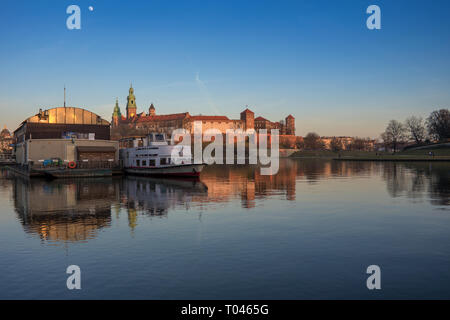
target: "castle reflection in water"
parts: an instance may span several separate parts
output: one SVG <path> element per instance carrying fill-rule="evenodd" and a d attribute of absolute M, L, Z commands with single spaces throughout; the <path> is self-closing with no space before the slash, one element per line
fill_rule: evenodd
<path fill-rule="evenodd" d="M 309 184 L 325 183 L 326 179 L 378 177 L 385 182 L 390 197 L 427 198 L 435 206 L 450 206 L 450 172 L 448 163 L 397 163 L 351 162 L 281 159 L 279 174 L 272 176 L 262 176 L 257 166 L 211 166 L 206 169 L 200 181 L 159 179 L 143 177 L 131 177 L 71 181 L 59 180 L 52 181 L 38 180 L 27 180 L 7 174 L 3 171 L 0 185 L 1 189 L 11 188 L 15 209 L 25 232 L 39 236 L 43 241 L 60 242 L 70 242 L 87 241 L 95 237 L 102 229 L 110 227 L 112 223 L 112 215 L 127 214 L 128 224 L 131 230 L 137 227 L 139 215 L 167 218 L 172 209 L 195 209 L 199 212 L 220 204 L 238 200 L 242 208 L 251 210 L 257 206 L 257 201 L 265 202 L 273 197 L 287 201 L 295 202 L 299 183 L 305 182 Z"/>

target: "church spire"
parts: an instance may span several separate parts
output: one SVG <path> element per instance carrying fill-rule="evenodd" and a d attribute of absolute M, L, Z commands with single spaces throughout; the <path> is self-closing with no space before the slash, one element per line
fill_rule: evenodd
<path fill-rule="evenodd" d="M 126 106 L 127 113 L 127 117 L 128 119 L 132 118 L 136 115 L 137 111 L 137 107 L 134 92 L 134 90 L 131 83 L 130 85 L 129 94 L 127 98 L 127 108 Z"/>
<path fill-rule="evenodd" d="M 118 99 L 117 97 L 116 100 L 114 111 L 113 116 L 117 116 L 120 117 L 121 115 L 120 106 L 119 108 Z"/>
<path fill-rule="evenodd" d="M 120 108 L 118 102 L 118 98 L 116 98 L 116 102 L 112 116 L 112 120 L 113 126 L 118 126 L 122 116 L 121 113 Z"/>

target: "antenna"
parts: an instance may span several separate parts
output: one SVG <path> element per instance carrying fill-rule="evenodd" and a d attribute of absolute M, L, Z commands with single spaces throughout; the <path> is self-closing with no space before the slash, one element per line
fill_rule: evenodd
<path fill-rule="evenodd" d="M 66 106 L 66 88 L 64 84 L 64 109 Z"/>

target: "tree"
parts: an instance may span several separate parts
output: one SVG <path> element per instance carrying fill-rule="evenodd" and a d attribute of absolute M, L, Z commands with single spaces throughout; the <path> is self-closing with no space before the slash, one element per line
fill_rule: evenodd
<path fill-rule="evenodd" d="M 420 117 L 410 116 L 412 117 L 407 118 L 405 122 L 405 126 L 406 128 L 409 132 L 410 138 L 412 139 L 418 144 L 422 143 L 426 138 L 426 133 L 424 120 Z"/>
<path fill-rule="evenodd" d="M 343 149 L 343 144 L 341 139 L 336 137 L 333 137 L 330 143 L 330 149 L 334 152 L 342 151 Z"/>
<path fill-rule="evenodd" d="M 314 133 L 309 133 L 304 137 L 304 141 L 305 149 L 308 150 L 320 150 L 324 149 L 324 144 L 322 140 L 318 134 L 313 132 Z"/>
<path fill-rule="evenodd" d="M 404 142 L 406 139 L 406 130 L 402 123 L 398 121 L 394 120 L 391 120 L 386 128 L 385 132 L 381 135 L 382 138 L 386 146 L 390 146 L 393 150 L 395 153 L 397 150 L 398 144 Z"/>
<path fill-rule="evenodd" d="M 305 149 L 305 145 L 304 140 L 302 137 L 296 137 L 296 148 L 300 150 L 304 150 Z"/>
<path fill-rule="evenodd" d="M 440 141 L 444 141 L 450 138 L 450 113 L 448 109 L 442 109 L 438 111 L 433 111 L 428 118 L 427 121 L 428 130 L 430 135 L 431 136 Z"/>

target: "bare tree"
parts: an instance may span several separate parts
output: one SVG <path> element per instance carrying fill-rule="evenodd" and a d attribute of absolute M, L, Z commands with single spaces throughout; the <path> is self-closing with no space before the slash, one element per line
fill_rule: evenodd
<path fill-rule="evenodd" d="M 396 152 L 397 150 L 398 144 L 404 142 L 406 139 L 406 130 L 402 123 L 396 120 L 391 120 L 386 128 L 385 132 L 381 135 L 381 136 L 384 141 L 385 145 L 392 147 L 393 151 Z"/>
<path fill-rule="evenodd" d="M 440 141 L 444 141 L 450 138 L 450 113 L 448 109 L 442 109 L 438 111 L 433 111 L 428 118 L 427 123 L 430 136 L 431 136 Z"/>
<path fill-rule="evenodd" d="M 426 138 L 426 133 L 424 120 L 420 117 L 410 116 L 412 117 L 407 118 L 405 122 L 405 126 L 406 128 L 409 132 L 410 138 L 412 139 L 418 144 L 422 143 Z"/>
<path fill-rule="evenodd" d="M 306 150 L 323 150 L 324 148 L 324 144 L 322 140 L 318 134 L 313 132 L 314 133 L 308 133 L 304 138 L 304 145 Z"/>

